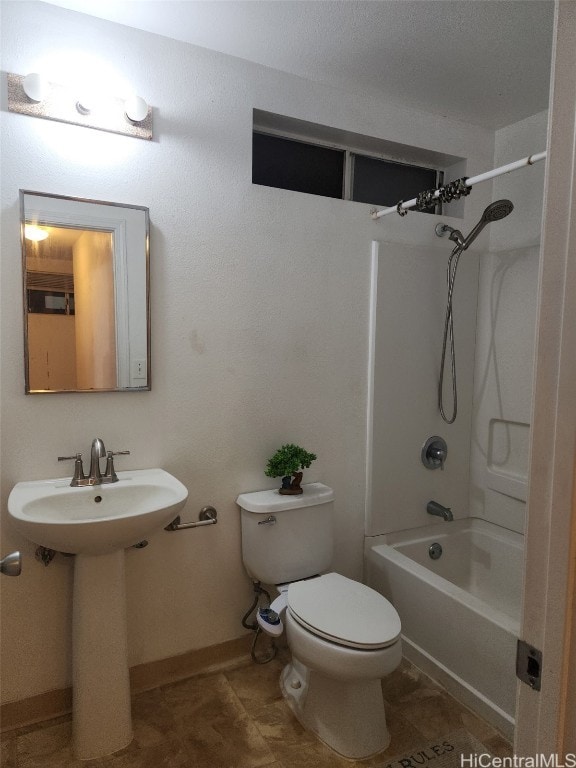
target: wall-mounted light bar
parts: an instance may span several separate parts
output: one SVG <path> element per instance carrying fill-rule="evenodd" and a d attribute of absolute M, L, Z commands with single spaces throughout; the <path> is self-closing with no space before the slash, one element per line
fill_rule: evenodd
<path fill-rule="evenodd" d="M 10 111 L 30 116 L 53 120 L 125 135 L 147 140 L 152 140 L 152 108 L 140 97 L 136 96 L 126 100 L 117 97 L 100 94 L 96 97 L 75 93 L 69 87 L 46 81 L 41 75 L 34 73 L 24 76 L 8 73 L 8 107 Z"/>

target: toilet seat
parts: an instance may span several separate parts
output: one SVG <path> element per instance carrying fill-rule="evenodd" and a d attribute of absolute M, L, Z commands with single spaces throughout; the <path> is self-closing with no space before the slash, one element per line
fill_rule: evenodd
<path fill-rule="evenodd" d="M 381 595 L 367 586 L 336 573 L 330 573 L 308 580 L 291 583 L 288 588 L 287 601 L 291 616 L 302 626 L 312 633 L 342 646 L 367 650 L 381 649 L 391 645 L 399 639 L 401 630 L 400 618 L 394 607 Z"/>

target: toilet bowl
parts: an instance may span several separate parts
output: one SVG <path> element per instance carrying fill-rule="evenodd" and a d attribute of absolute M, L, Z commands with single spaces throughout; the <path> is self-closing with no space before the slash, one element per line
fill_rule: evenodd
<path fill-rule="evenodd" d="M 401 662 L 400 620 L 394 607 L 380 594 L 368 587 L 330 570 L 333 551 L 333 490 L 319 482 L 303 486 L 302 496 L 283 496 L 272 490 L 241 494 L 237 499 L 241 512 L 243 562 L 253 582 L 275 585 L 280 594 L 270 607 L 257 612 L 257 624 L 272 636 L 279 636 L 285 628 L 292 659 L 283 670 L 280 682 L 282 694 L 298 720 L 337 753 L 351 759 L 367 758 L 387 748 L 390 740 L 385 715 L 381 679 L 392 672 Z"/>
<path fill-rule="evenodd" d="M 366 586 L 335 573 L 330 573 L 316 578 L 291 584 L 288 588 L 286 612 L 284 618 L 288 643 L 293 659 L 284 669 L 281 676 L 281 689 L 284 697 L 298 720 L 335 751 L 348 758 L 359 759 L 369 757 L 387 748 L 390 741 L 385 715 L 381 679 L 397 668 L 401 661 L 400 620 L 393 606 L 380 595 Z"/>

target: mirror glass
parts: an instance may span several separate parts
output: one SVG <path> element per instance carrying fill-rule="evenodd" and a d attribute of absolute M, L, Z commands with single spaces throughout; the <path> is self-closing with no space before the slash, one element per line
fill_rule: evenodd
<path fill-rule="evenodd" d="M 25 376 L 27 393 L 118 391 L 150 390 L 149 253 L 149 217 L 148 208 L 57 196 L 20 190 L 24 287 Z"/>

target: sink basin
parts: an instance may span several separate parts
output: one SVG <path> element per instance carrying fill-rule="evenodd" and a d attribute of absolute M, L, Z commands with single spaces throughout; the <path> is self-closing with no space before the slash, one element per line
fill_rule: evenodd
<path fill-rule="evenodd" d="M 73 740 L 75 756 L 81 760 L 96 759 L 125 748 L 133 738 L 128 652 L 124 549 L 139 542 L 156 530 L 163 528 L 176 517 L 186 501 L 188 493 L 184 485 L 166 471 L 156 468 L 117 472 L 119 482 L 87 487 L 70 487 L 70 478 L 22 482 L 15 485 L 8 499 L 8 509 L 15 527 L 32 542 L 62 552 L 75 554 L 72 605 Z"/>
<path fill-rule="evenodd" d="M 60 552 L 95 555 L 110 553 L 134 545 L 156 530 L 161 529 L 174 519 L 186 502 L 188 491 L 182 483 L 161 468 L 117 472 L 119 482 L 87 487 L 69 487 L 70 478 L 22 482 L 15 485 L 8 499 L 8 509 L 16 528 L 27 538 L 33 542 Z"/>

